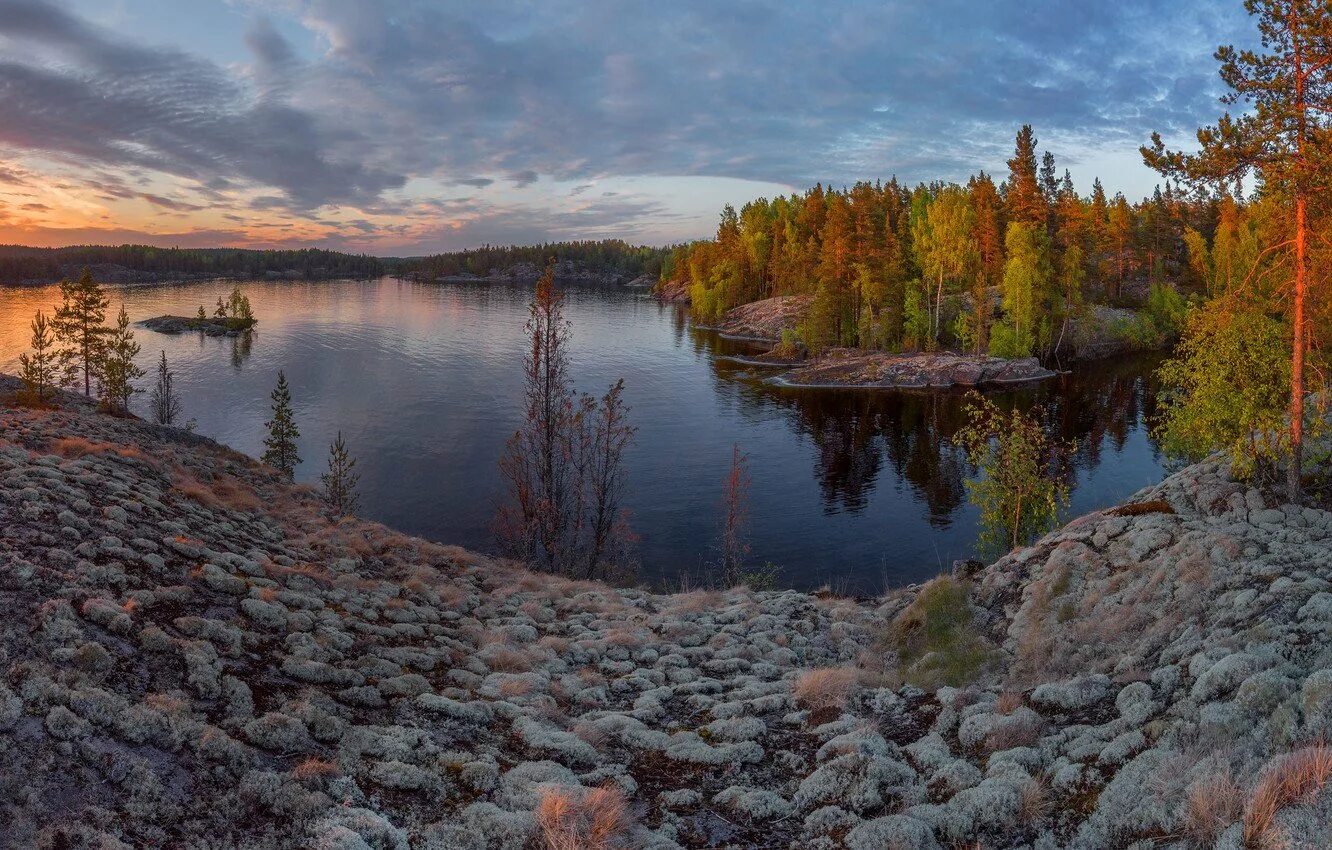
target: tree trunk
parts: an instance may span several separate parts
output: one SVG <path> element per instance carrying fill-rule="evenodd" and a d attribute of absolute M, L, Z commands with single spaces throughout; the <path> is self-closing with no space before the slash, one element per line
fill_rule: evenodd
<path fill-rule="evenodd" d="M 1291 369 L 1291 396 L 1289 412 L 1290 424 L 1291 456 L 1287 474 L 1288 500 L 1294 504 L 1299 504 L 1301 496 L 1303 424 L 1304 412 L 1304 365 L 1306 344 L 1305 333 L 1306 267 L 1306 198 L 1302 192 L 1296 196 L 1296 229 L 1295 240 L 1296 262 L 1293 299 L 1293 335 Z"/>

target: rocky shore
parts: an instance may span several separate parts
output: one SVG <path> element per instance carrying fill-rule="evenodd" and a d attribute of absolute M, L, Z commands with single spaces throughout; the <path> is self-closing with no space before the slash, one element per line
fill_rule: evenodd
<path fill-rule="evenodd" d="M 1217 460 L 1186 469 L 1113 509 L 1090 514 L 997 562 L 872 600 L 736 589 L 665 595 L 532 574 L 515 565 L 401 535 L 373 522 L 325 519 L 313 492 L 210 440 L 73 406 L 55 411 L 0 410 L 0 822 L 6 847 L 164 847 L 359 848 L 927 848 L 1325 847 L 1332 842 L 1332 753 L 1319 742 L 1332 734 L 1332 513 L 1282 504 L 1235 481 Z"/>
<path fill-rule="evenodd" d="M 881 389 L 936 389 L 986 387 L 1032 383 L 1054 377 L 1056 373 L 1041 366 L 1037 358 L 1008 359 L 948 352 L 897 354 L 849 349 L 832 349 L 775 378 L 775 382 L 794 387 L 811 387 Z"/>
<path fill-rule="evenodd" d="M 166 334 L 178 334 L 188 332 L 201 332 L 208 336 L 238 336 L 251 330 L 257 325 L 257 321 L 252 319 L 247 321 L 227 318 L 209 317 L 205 318 L 182 316 L 165 315 L 139 321 L 136 324 L 150 330 Z"/>

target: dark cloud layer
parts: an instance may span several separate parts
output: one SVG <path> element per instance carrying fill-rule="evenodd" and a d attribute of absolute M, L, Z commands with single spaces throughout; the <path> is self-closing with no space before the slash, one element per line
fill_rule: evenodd
<path fill-rule="evenodd" d="M 0 146 L 107 170 L 146 169 L 193 181 L 201 195 L 188 201 L 136 192 L 163 209 L 188 212 L 200 198 L 234 189 L 259 190 L 253 210 L 313 211 L 322 207 L 351 207 L 372 215 L 405 212 L 418 202 L 401 189 L 416 177 L 477 191 L 530 186 L 541 179 L 581 181 L 611 176 L 726 176 L 798 185 L 897 174 L 909 180 L 961 177 L 1001 160 L 1018 124 L 1032 122 L 1069 162 L 1109 149 L 1131 150 L 1154 130 L 1178 136 L 1214 116 L 1219 86 L 1211 53 L 1217 44 L 1247 37 L 1248 25 L 1237 2 L 1140 0 L 1116 3 L 945 0 L 795 3 L 769 0 L 653 2 L 494 0 L 485 3 L 340 0 L 256 1 L 246 44 L 252 58 L 243 68 L 222 67 L 180 48 L 150 46 L 90 24 L 46 0 L 0 0 Z M 319 51 L 297 50 L 269 20 L 292 17 L 318 36 Z M 660 217 L 661 210 L 625 208 L 622 214 Z M 512 222 L 496 220 L 497 235 Z"/>

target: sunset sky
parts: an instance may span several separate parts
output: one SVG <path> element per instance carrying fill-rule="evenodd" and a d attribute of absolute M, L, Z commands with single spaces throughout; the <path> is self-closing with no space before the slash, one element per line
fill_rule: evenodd
<path fill-rule="evenodd" d="M 1135 153 L 1154 128 L 1178 143 L 1218 114 L 1215 46 L 1247 38 L 1252 28 L 1238 4 L 1202 0 L 1042 3 L 959 0 L 803 3 L 755 0 L 662 2 L 273 0 L 0 0 L 0 243 L 45 244 L 140 242 L 167 245 L 319 246 L 384 254 L 418 254 L 482 244 L 616 236 L 653 245 L 711 234 L 720 205 L 823 183 L 848 184 L 860 178 L 962 179 L 980 167 L 1002 175 L 1016 127 L 1028 121 L 1084 193 L 1098 174 L 1109 189 L 1140 198 L 1157 182 Z"/>

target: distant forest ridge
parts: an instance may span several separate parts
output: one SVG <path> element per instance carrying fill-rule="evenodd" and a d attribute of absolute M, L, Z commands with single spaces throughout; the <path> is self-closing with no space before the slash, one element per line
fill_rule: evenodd
<path fill-rule="evenodd" d="M 666 257 L 672 249 L 633 245 L 617 239 L 545 243 L 528 246 L 489 246 L 439 254 L 403 261 L 402 271 L 426 279 L 467 275 L 484 277 L 494 272 L 502 273 L 520 265 L 541 268 L 552 259 L 561 265 L 569 265 L 581 271 L 631 278 L 645 275 L 655 279 L 659 277 Z"/>
<path fill-rule="evenodd" d="M 143 245 L 43 247 L 0 245 L 0 284 L 40 284 L 75 276 L 87 266 L 99 281 L 113 283 L 213 277 L 296 279 L 365 278 L 397 273 L 427 279 L 465 275 L 483 277 L 522 266 L 543 267 L 550 259 L 583 272 L 630 278 L 646 275 L 656 280 L 669 249 L 635 246 L 621 240 L 587 240 L 524 246 L 490 246 L 419 257 L 398 258 L 346 253 L 314 248 L 288 250 L 221 248 L 166 248 Z"/>
<path fill-rule="evenodd" d="M 76 246 L 49 248 L 3 245 L 0 249 L 0 283 L 13 284 L 50 282 L 77 275 L 82 268 L 89 267 L 100 282 L 135 282 L 177 278 L 230 277 L 263 278 L 267 277 L 309 279 L 345 277 L 361 278 L 378 276 L 387 272 L 391 262 L 374 256 L 350 254 L 320 249 L 268 250 L 225 248 L 165 248 L 143 245 L 97 246 Z"/>

